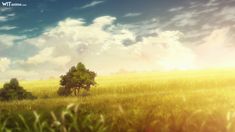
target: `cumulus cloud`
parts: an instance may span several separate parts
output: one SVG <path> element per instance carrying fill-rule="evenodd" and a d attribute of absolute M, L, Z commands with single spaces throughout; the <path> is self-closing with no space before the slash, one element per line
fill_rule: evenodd
<path fill-rule="evenodd" d="M 11 61 L 7 58 L 3 57 L 5 58 L 0 58 L 0 72 L 2 72 L 6 71 L 9 67 L 9 66 L 11 63 Z"/>
<path fill-rule="evenodd" d="M 151 35 L 143 35 L 142 39 L 138 39 L 139 35 L 135 30 L 131 30 L 124 25 L 116 23 L 116 17 L 106 16 L 103 16 L 96 18 L 88 25 L 85 20 L 69 18 L 58 22 L 57 26 L 49 28 L 45 32 L 38 36 L 33 38 L 29 38 L 23 41 L 23 43 L 36 46 L 38 48 L 38 52 L 26 59 L 11 62 L 5 58 L 1 59 L 1 63 L 5 64 L 0 66 L 1 71 L 4 71 L 4 75 L 9 76 L 16 75 L 22 78 L 27 78 L 33 76 L 29 78 L 41 78 L 51 76 L 57 76 L 62 74 L 71 66 L 80 61 L 84 63 L 89 68 L 101 74 L 112 73 L 124 69 L 127 71 L 149 71 L 156 70 L 191 69 L 200 67 L 227 66 L 235 66 L 232 60 L 235 56 L 235 49 L 232 42 L 234 42 L 232 28 L 228 27 L 214 30 L 210 32 L 208 30 L 200 45 L 196 45 L 192 48 L 182 41 L 185 36 L 185 34 L 177 30 L 173 31 L 163 31 L 159 29 L 151 30 Z M 3 39 L 8 38 L 3 42 L 7 45 L 12 45 L 14 41 L 22 37 L 10 36 L 1 36 Z M 16 68 L 6 70 L 13 62 Z M 27 70 L 29 74 L 23 75 Z M 198 36 L 196 31 L 193 35 Z"/>
<path fill-rule="evenodd" d="M 32 38 L 27 38 L 23 36 L 18 36 L 7 34 L 0 35 L 0 51 L 4 57 L 0 58 L 3 64 L 10 61 L 10 64 L 3 66 L 0 78 L 8 78 L 13 77 L 38 79 L 50 76 L 58 76 L 64 73 L 70 67 L 80 61 L 86 64 L 90 69 L 94 70 L 100 74 L 116 72 L 123 68 L 126 71 L 138 71 L 163 70 L 201 68 L 235 66 L 234 60 L 235 56 L 235 48 L 233 43 L 235 38 L 234 9 L 233 4 L 235 0 L 209 0 L 207 1 L 188 1 L 190 5 L 186 7 L 187 2 L 181 4 L 175 7 L 168 8 L 162 15 L 140 21 L 136 21 L 132 23 L 118 23 L 117 18 L 110 16 L 102 16 L 88 22 L 84 19 L 69 18 L 59 21 L 57 25 L 44 29 L 44 32 L 39 35 Z M 10 8 L 0 8 L 0 23 L 10 20 L 16 15 Z M 104 0 L 88 2 L 86 5 L 73 9 L 83 9 L 93 7 L 105 2 Z M 7 25 L 1 25 L 0 30 L 4 31 L 11 30 L 18 27 Z M 141 15 L 141 13 L 129 12 L 121 17 L 135 17 Z M 39 28 L 23 29 L 22 33 L 28 34 L 36 30 L 42 31 L 40 27 Z M 18 57 L 17 52 L 23 54 Z M 4 58 L 6 55 L 10 59 Z M 8 51 L 12 51 L 11 53 L 7 54 Z"/>
<path fill-rule="evenodd" d="M 18 65 L 14 69 L 0 68 L 5 70 L 5 75 L 11 76 L 14 74 L 22 78 L 27 78 L 30 76 L 34 76 L 31 78 L 38 78 L 52 76 L 57 76 L 62 74 L 70 67 L 80 61 L 84 63 L 89 68 L 95 71 L 99 74 L 113 73 L 123 69 L 127 71 L 146 71 L 159 70 L 188 69 L 218 66 L 230 66 L 234 65 L 231 60 L 235 57 L 235 49 L 233 46 L 232 42 L 234 42 L 232 29 L 229 27 L 213 30 L 213 28 L 206 28 L 207 30 L 200 44 L 201 45 L 196 45 L 192 48 L 183 41 L 182 40 L 185 36 L 185 34 L 178 30 L 164 31 L 157 28 L 151 29 L 151 35 L 141 35 L 141 39 L 139 39 L 139 33 L 125 25 L 116 22 L 116 18 L 111 16 L 102 16 L 96 18 L 89 24 L 83 19 L 68 18 L 59 22 L 55 27 L 50 27 L 43 33 L 37 37 L 25 39 L 23 43 L 36 46 L 38 52 L 31 56 L 23 60 L 13 61 L 14 65 Z M 22 37 L 10 36 L 0 36 L 4 39 L 9 38 L 4 41 L 5 45 L 12 45 L 14 41 Z M 196 32 L 189 32 L 193 37 L 201 34 Z M 22 75 L 22 73 L 26 73 L 27 70 L 30 73 L 26 75 Z"/>
<path fill-rule="evenodd" d="M 160 31 L 156 30 L 154 35 L 142 37 L 142 40 L 137 41 L 137 37 L 136 33 L 115 23 L 116 18 L 109 16 L 102 16 L 102 17 L 95 18 L 91 24 L 86 24 L 85 20 L 68 18 L 58 23 L 56 27 L 48 29 L 47 31 L 38 37 L 26 40 L 25 42 L 36 46 L 41 50 L 36 54 L 25 61 L 28 65 L 39 64 L 49 65 L 49 63 L 53 63 L 54 68 L 58 67 L 58 63 L 61 62 L 65 66 L 64 70 L 70 66 L 75 64 L 80 61 L 86 64 L 90 68 L 101 74 L 106 73 L 118 72 L 121 69 L 125 69 L 131 71 L 146 71 L 162 69 L 170 70 L 173 69 L 184 69 L 193 68 L 194 56 L 191 50 L 183 45 L 180 40 L 183 36 L 183 33 L 176 31 Z M 124 46 L 126 42 L 131 42 L 132 44 L 128 46 Z"/>
<path fill-rule="evenodd" d="M 203 39 L 204 41 L 201 45 L 196 48 L 196 53 L 198 57 L 198 60 L 200 67 L 231 67 L 235 66 L 234 60 L 235 56 L 235 48 L 233 43 L 234 41 L 234 37 L 230 34 L 232 34 L 231 28 L 229 27 L 222 27 L 224 28 L 214 30 L 207 36 Z"/>
<path fill-rule="evenodd" d="M 26 62 L 29 64 L 33 64 L 36 65 L 44 63 L 52 63 L 59 66 L 64 66 L 70 61 L 70 57 L 66 56 L 63 56 L 53 57 L 54 48 L 52 47 L 47 47 L 49 48 L 45 48 L 42 50 L 37 54 L 36 55 L 29 58 L 28 58 Z"/>

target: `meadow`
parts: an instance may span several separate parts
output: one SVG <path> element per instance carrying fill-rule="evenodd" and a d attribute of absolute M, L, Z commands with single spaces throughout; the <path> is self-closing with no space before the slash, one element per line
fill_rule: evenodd
<path fill-rule="evenodd" d="M 57 96 L 56 92 L 59 86 L 59 79 L 28 81 L 20 81 L 20 84 L 39 98 L 35 100 L 29 100 L 5 102 L 0 102 L 0 132 L 20 131 L 33 132 L 55 131 L 68 132 L 122 132 L 235 132 L 235 69 L 221 69 L 219 70 L 203 70 L 183 71 L 161 72 L 135 73 L 129 73 L 104 76 L 97 76 L 97 85 L 91 88 L 89 96 L 69 97 L 61 97 Z"/>

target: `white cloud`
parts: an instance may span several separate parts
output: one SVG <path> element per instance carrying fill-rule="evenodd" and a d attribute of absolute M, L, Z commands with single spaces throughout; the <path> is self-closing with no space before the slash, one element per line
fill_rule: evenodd
<path fill-rule="evenodd" d="M 34 76 L 31 78 L 38 78 L 56 75 L 57 76 L 62 74 L 70 67 L 80 61 L 93 70 L 100 74 L 117 72 L 121 69 L 125 69 L 127 71 L 142 71 L 161 70 L 184 69 L 191 69 L 200 67 L 227 66 L 235 66 L 232 60 L 235 58 L 235 49 L 232 45 L 234 41 L 230 27 L 215 30 L 210 33 L 214 28 L 207 26 L 203 27 L 207 31 L 203 34 L 204 38 L 200 45 L 196 45 L 192 49 L 190 45 L 184 46 L 189 43 L 181 41 L 185 36 L 183 33 L 177 30 L 173 31 L 162 31 L 157 28 L 151 29 L 151 35 L 141 35 L 142 39 L 136 39 L 140 35 L 126 26 L 115 22 L 116 18 L 109 16 L 102 16 L 95 19 L 89 25 L 82 19 L 76 19 L 68 18 L 62 21 L 58 22 L 57 26 L 48 28 L 43 34 L 34 38 L 26 39 L 23 43 L 34 45 L 39 49 L 38 53 L 31 56 L 24 60 L 14 61 L 14 65 L 19 65 L 17 68 L 5 71 L 4 75 L 12 76 L 14 73 L 23 78 L 27 78 L 30 76 Z M 7 41 L 3 40 L 6 45 L 12 45 L 17 38 L 16 36 L 0 36 L 0 41 L 8 37 Z M 186 33 L 186 38 L 187 37 L 194 37 L 201 36 L 202 32 L 193 31 Z M 27 75 L 18 75 L 19 74 L 26 73 L 27 69 L 30 73 Z M 188 15 L 190 19 L 194 15 Z M 129 42 L 128 46 L 123 45 Z M 195 43 L 191 42 L 191 46 Z"/>
<path fill-rule="evenodd" d="M 100 28 L 101 27 L 107 26 L 113 23 L 116 19 L 115 17 L 105 16 L 101 16 L 103 17 L 99 17 L 94 20 L 92 25 L 91 26 Z"/>
<path fill-rule="evenodd" d="M 13 45 L 15 41 L 20 40 L 25 38 L 25 36 L 21 36 L 9 35 L 3 34 L 5 35 L 0 35 L 0 44 L 3 45 L 8 46 L 12 46 Z"/>
<path fill-rule="evenodd" d="M 87 4 L 81 7 L 81 9 L 90 8 L 88 7 L 93 7 L 100 4 L 104 2 L 105 1 L 94 1 L 92 2 Z"/>
<path fill-rule="evenodd" d="M 150 69 L 154 70 L 159 69 L 171 70 L 176 69 L 182 69 L 180 70 L 195 68 L 194 61 L 194 54 L 191 50 L 191 49 L 184 47 L 180 41 L 184 34 L 178 31 L 163 31 L 165 32 L 161 32 L 157 33 L 160 34 L 157 36 L 145 37 L 142 42 L 139 42 L 137 46 L 138 46 L 138 51 L 137 53 L 141 56 L 143 60 L 141 61 L 148 61 L 150 65 L 154 66 L 150 68 L 148 67 L 145 69 Z M 155 65 L 151 65 L 154 64 L 155 62 Z"/>
<path fill-rule="evenodd" d="M 40 36 L 27 40 L 26 43 L 36 45 L 41 51 L 33 57 L 28 58 L 26 62 L 29 64 L 43 64 L 47 67 L 50 62 L 54 64 L 53 69 L 59 66 L 55 63 L 63 62 L 68 63 L 65 68 L 75 64 L 80 61 L 86 64 L 90 68 L 99 73 L 109 73 L 119 71 L 119 69 L 124 69 L 132 71 L 145 71 L 161 69 L 182 69 L 193 68 L 194 55 L 190 49 L 183 46 L 180 41 L 183 36 L 181 32 L 177 31 L 160 31 L 156 30 L 154 35 L 143 37 L 142 41 L 136 41 L 136 33 L 125 28 L 119 24 L 116 25 L 114 22 L 116 18 L 109 16 L 103 16 L 95 19 L 89 26 L 81 19 L 75 19 L 69 18 L 59 22 L 57 26 L 48 30 Z M 132 42 L 132 44 L 128 46 L 123 46 L 126 41 Z"/>
<path fill-rule="evenodd" d="M 3 57 L 5 58 L 0 58 L 0 72 L 2 72 L 6 71 L 9 67 L 9 66 L 11 63 L 11 61 L 7 58 Z"/>
<path fill-rule="evenodd" d="M 0 22 L 4 22 L 9 20 L 10 18 L 15 16 L 15 14 L 13 13 L 9 13 L 11 14 L 4 15 L 6 16 L 0 15 Z"/>
<path fill-rule="evenodd" d="M 125 17 L 136 17 L 142 15 L 142 13 L 128 13 L 123 16 Z"/>
<path fill-rule="evenodd" d="M 37 65 L 40 64 L 44 63 L 48 64 L 50 63 L 60 66 L 64 66 L 69 62 L 71 58 L 67 56 L 63 56 L 53 57 L 54 48 L 52 47 L 47 47 L 49 48 L 45 48 L 42 50 L 37 54 L 36 55 L 29 58 L 28 58 L 26 62 L 29 64 Z"/>
<path fill-rule="evenodd" d="M 180 11 L 185 8 L 181 6 L 179 7 L 172 8 L 167 11 L 171 12 L 175 12 Z"/>
<path fill-rule="evenodd" d="M 0 16 L 0 22 L 3 22 L 8 20 L 6 16 Z"/>
<path fill-rule="evenodd" d="M 204 38 L 204 43 L 203 43 L 199 46 L 196 49 L 196 53 L 198 57 L 198 62 L 200 66 L 204 68 L 207 67 L 230 67 L 235 66 L 235 62 L 233 61 L 235 57 L 235 48 L 233 44 L 234 40 L 234 39 L 231 34 L 232 34 L 231 29 L 228 27 L 224 27 L 224 28 L 213 30 L 209 35 Z"/>
<path fill-rule="evenodd" d="M 87 22 L 83 19 L 68 18 L 59 22 L 56 26 L 46 29 L 44 33 L 36 37 L 27 39 L 21 36 L 7 35 L 0 35 L 0 50 L 4 50 L 5 46 L 13 46 L 17 40 L 24 39 L 22 43 L 36 46 L 38 52 L 31 56 L 29 56 L 23 60 L 11 61 L 11 68 L 4 72 L 4 76 L 7 75 L 11 76 L 15 74 L 22 77 L 31 78 L 30 76 L 38 77 L 63 74 L 69 67 L 80 61 L 84 63 L 90 68 L 100 73 L 109 73 L 118 71 L 122 69 L 133 71 L 139 71 L 168 69 L 187 69 L 201 67 L 234 66 L 235 50 L 233 43 L 235 40 L 234 27 L 234 9 L 231 0 L 210 0 L 206 1 L 197 1 L 191 2 L 191 7 L 177 7 L 169 9 L 167 14 L 163 16 L 158 16 L 154 19 L 147 19 L 143 21 L 126 24 L 122 24 L 117 22 L 115 17 L 109 16 L 104 16 L 96 18 L 91 22 Z M 5 9 L 4 15 L 0 15 L 0 21 L 7 21 L 16 15 L 8 9 Z M 106 1 L 98 0 L 90 3 L 79 8 L 89 8 L 101 4 Z M 130 12 L 132 13 L 123 14 L 123 17 L 132 17 L 142 15 L 141 13 Z M 5 27 L 1 24 L 0 30 L 9 30 L 14 27 Z M 21 32 L 30 32 L 37 29 L 26 29 Z"/>
<path fill-rule="evenodd" d="M 185 13 L 178 14 L 174 16 L 171 20 L 171 23 L 175 23 L 176 26 L 184 27 L 185 26 L 193 26 L 197 24 L 198 22 L 198 20 L 194 18 L 198 15 L 194 12 L 183 12 Z"/>
<path fill-rule="evenodd" d="M 1 7 L 0 8 L 0 12 L 4 12 L 11 11 L 11 8 Z"/>
<path fill-rule="evenodd" d="M 198 11 L 197 10 L 197 14 L 203 14 L 208 13 L 212 13 L 219 9 L 219 7 L 210 7 L 212 8 L 208 8 L 202 9 Z"/>
<path fill-rule="evenodd" d="M 16 26 L 11 26 L 5 25 L 7 26 L 0 26 L 0 30 L 11 30 L 17 28 Z"/>
<path fill-rule="evenodd" d="M 15 13 L 11 13 L 6 15 L 9 17 L 11 17 L 15 16 Z"/>
<path fill-rule="evenodd" d="M 233 7 L 225 7 L 221 10 L 222 11 L 217 14 L 214 15 L 217 15 L 223 18 L 222 21 L 226 20 L 227 21 L 233 21 L 234 23 L 235 19 L 234 12 L 235 12 L 235 8 Z"/>
<path fill-rule="evenodd" d="M 32 64 L 38 64 L 47 62 L 51 57 L 51 56 L 53 52 L 54 48 L 50 47 L 51 48 L 46 48 L 42 50 L 37 54 L 36 55 L 29 58 L 28 57 L 27 63 Z"/>
<path fill-rule="evenodd" d="M 219 4 L 218 0 L 209 0 L 209 1 L 205 6 L 209 7 L 214 6 L 218 6 L 220 3 Z"/>
<path fill-rule="evenodd" d="M 26 29 L 21 32 L 23 33 L 32 32 L 38 29 L 39 28 L 32 28 L 30 29 Z"/>

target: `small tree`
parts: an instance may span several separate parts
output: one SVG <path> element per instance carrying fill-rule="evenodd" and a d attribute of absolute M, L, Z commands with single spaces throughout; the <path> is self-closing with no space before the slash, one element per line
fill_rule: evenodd
<path fill-rule="evenodd" d="M 17 100 L 30 99 L 35 99 L 36 97 L 31 94 L 32 93 L 25 91 L 27 90 L 22 89 L 24 88 L 20 86 L 18 80 L 14 78 L 12 79 L 11 79 L 9 83 L 5 83 L 2 89 L 0 89 L 0 100 L 3 101 Z"/>
<path fill-rule="evenodd" d="M 86 69 L 85 65 L 81 63 L 78 63 L 76 67 L 75 66 L 71 67 L 69 71 L 68 71 L 66 75 L 62 75 L 61 78 L 60 84 L 61 86 L 58 91 L 58 95 L 65 96 L 67 96 L 71 94 L 72 92 L 76 96 L 78 95 L 80 90 L 83 89 L 89 91 L 90 87 L 95 85 L 96 84 L 95 80 L 96 74 L 95 72 L 91 71 L 88 69 Z"/>

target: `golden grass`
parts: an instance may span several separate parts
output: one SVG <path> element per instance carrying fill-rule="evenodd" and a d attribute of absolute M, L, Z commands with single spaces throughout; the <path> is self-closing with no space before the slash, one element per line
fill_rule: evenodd
<path fill-rule="evenodd" d="M 108 121 L 114 123 L 110 129 L 116 129 L 116 131 L 138 130 L 139 129 L 146 131 L 148 129 L 162 131 L 201 131 L 233 131 L 235 127 L 235 70 L 209 70 L 187 71 L 163 72 L 139 73 L 120 74 L 107 76 L 98 76 L 97 81 L 98 85 L 92 88 L 90 92 L 92 96 L 84 97 L 59 97 L 55 94 L 59 85 L 59 80 L 24 81 L 20 82 L 22 86 L 40 98 L 31 102 L 27 100 L 23 101 L 1 102 L 0 105 L 0 109 L 7 109 L 11 111 L 25 112 L 30 110 L 45 111 L 57 110 L 62 108 L 71 103 L 79 104 L 81 109 L 91 112 L 104 115 Z M 122 123 L 119 122 L 119 128 L 117 125 L 118 120 L 122 121 Z"/>

